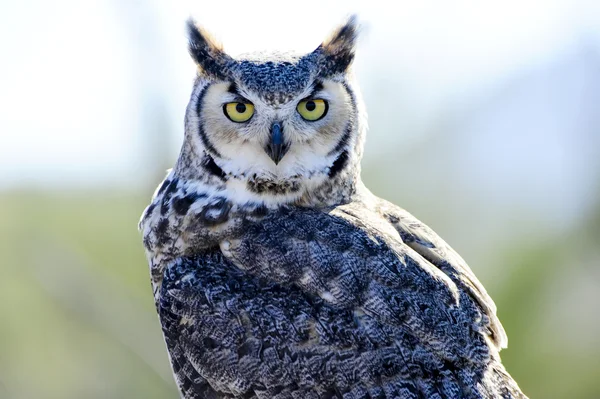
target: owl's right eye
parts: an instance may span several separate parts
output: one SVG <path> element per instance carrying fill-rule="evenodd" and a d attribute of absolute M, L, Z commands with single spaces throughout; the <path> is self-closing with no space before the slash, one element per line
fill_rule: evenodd
<path fill-rule="evenodd" d="M 223 104 L 223 111 L 226 116 L 232 121 L 238 123 L 246 122 L 251 119 L 254 113 L 254 105 L 250 103 L 234 102 Z"/>

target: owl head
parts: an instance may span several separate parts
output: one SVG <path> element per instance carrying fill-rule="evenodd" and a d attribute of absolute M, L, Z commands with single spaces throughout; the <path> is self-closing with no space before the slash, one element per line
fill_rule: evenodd
<path fill-rule="evenodd" d="M 269 53 L 255 53 L 233 58 L 192 20 L 188 21 L 189 51 L 198 69 L 192 95 L 186 113 L 186 133 L 181 153 L 174 171 L 179 177 L 211 187 L 233 201 L 262 203 L 268 206 L 293 203 L 315 203 L 332 204 L 349 200 L 359 182 L 360 162 L 365 124 L 358 90 L 353 81 L 351 67 L 355 54 L 357 26 L 355 17 L 351 17 L 347 22 L 334 31 L 330 37 L 309 54 Z"/>

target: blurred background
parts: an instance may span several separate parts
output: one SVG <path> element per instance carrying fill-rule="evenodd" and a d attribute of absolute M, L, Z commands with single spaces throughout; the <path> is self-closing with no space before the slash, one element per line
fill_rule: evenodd
<path fill-rule="evenodd" d="M 153 303 L 145 258 L 136 224 L 154 189 L 176 158 L 183 135 L 183 118 L 195 71 L 187 54 L 184 21 L 191 14 L 220 39 L 231 54 L 261 49 L 313 50 L 346 15 L 356 11 L 365 26 L 355 67 L 371 118 L 364 164 L 364 179 L 374 192 L 406 208 L 437 231 L 466 259 L 498 305 L 500 318 L 509 334 L 509 348 L 501 353 L 507 368 L 531 398 L 600 398 L 600 63 L 600 3 L 593 0 L 543 0 L 489 2 L 457 1 L 346 2 L 243 2 L 99 0 L 93 1 L 0 0 L 0 398 L 177 398 Z"/>

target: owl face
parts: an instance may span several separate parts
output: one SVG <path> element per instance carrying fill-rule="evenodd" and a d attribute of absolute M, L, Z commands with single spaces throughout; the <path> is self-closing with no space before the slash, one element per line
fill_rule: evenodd
<path fill-rule="evenodd" d="M 198 66 L 199 74 L 186 115 L 186 139 L 192 147 L 200 172 L 217 176 L 222 186 L 239 200 L 271 202 L 292 202 L 303 196 L 309 195 L 349 165 L 349 160 L 357 157 L 355 148 L 359 134 L 359 109 L 349 70 L 353 57 L 356 29 L 352 20 L 336 31 L 330 40 L 321 45 L 313 52 L 302 56 L 285 54 L 256 54 L 235 59 L 229 56 L 192 23 L 189 24 L 191 53 Z M 184 154 L 188 160 L 192 155 Z"/>

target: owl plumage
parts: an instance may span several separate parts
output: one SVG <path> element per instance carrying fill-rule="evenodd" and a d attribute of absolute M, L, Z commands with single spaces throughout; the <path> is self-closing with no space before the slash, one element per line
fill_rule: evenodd
<path fill-rule="evenodd" d="M 372 195 L 360 180 L 360 163 L 366 127 L 365 113 L 350 68 L 354 58 L 357 26 L 353 17 L 314 51 L 306 55 L 261 54 L 232 58 L 193 22 L 189 23 L 190 52 L 199 69 L 186 116 L 184 141 L 178 161 L 156 192 L 140 221 L 157 309 L 175 377 L 183 398 L 526 398 L 500 362 L 499 351 L 508 343 L 493 302 L 462 258 L 426 226 L 404 210 Z"/>

